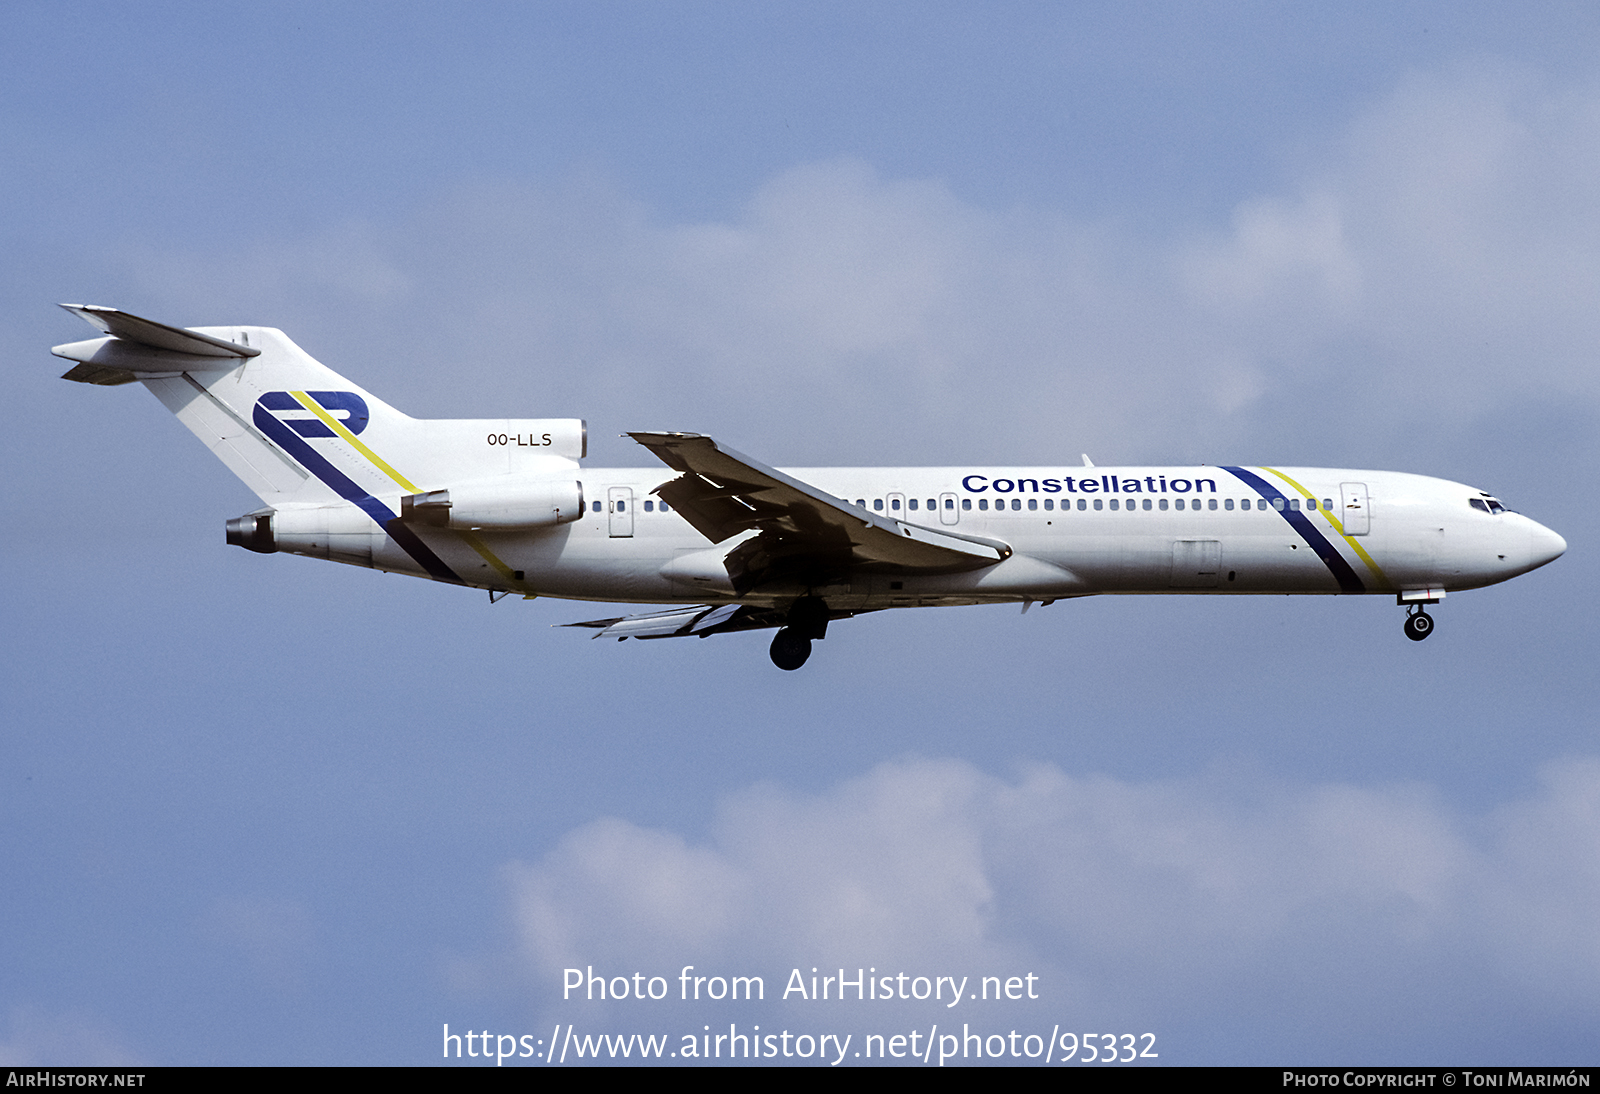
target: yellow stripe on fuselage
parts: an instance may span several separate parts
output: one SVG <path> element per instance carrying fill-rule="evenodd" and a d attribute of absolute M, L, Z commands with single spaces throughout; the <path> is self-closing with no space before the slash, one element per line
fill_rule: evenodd
<path fill-rule="evenodd" d="M 1381 569 L 1357 540 L 1345 533 L 1340 520 L 1326 507 L 1319 506 L 1318 510 L 1339 536 L 1352 548 L 1384 588 L 1392 588 L 1390 581 Z M 1302 485 L 1277 469 L 1261 465 L 1261 469 L 1274 475 L 1301 493 L 1303 498 L 1314 500 L 1315 496 Z"/>
<path fill-rule="evenodd" d="M 411 494 L 422 493 L 421 489 L 401 474 L 364 444 L 344 425 L 332 416 L 319 404 L 302 391 L 291 391 L 290 395 L 342 439 L 391 479 Z M 456 535 L 484 559 L 505 581 L 520 585 L 526 584 L 517 580 L 514 571 L 494 554 L 477 536 L 469 532 L 456 531 Z"/>
<path fill-rule="evenodd" d="M 525 584 L 515 576 L 515 572 L 504 562 L 497 557 L 474 533 L 457 530 L 456 534 L 487 562 L 505 581 L 518 585 Z"/>

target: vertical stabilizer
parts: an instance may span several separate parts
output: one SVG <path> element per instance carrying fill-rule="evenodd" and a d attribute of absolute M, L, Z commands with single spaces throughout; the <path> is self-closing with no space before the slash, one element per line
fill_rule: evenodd
<path fill-rule="evenodd" d="M 52 352 L 77 363 L 63 378 L 98 386 L 141 382 L 271 509 L 231 523 L 228 540 L 254 550 L 293 550 L 388 568 L 414 569 L 441 580 L 461 580 L 439 554 L 458 554 L 476 540 L 456 529 L 457 524 L 540 526 L 576 520 L 583 489 L 574 475 L 586 446 L 586 425 L 581 419 L 420 420 L 411 418 L 312 358 L 279 330 L 263 327 L 176 328 L 96 305 L 62 305 L 104 333 L 104 337 L 54 347 Z M 423 519 L 460 506 L 454 519 Z M 349 546 L 373 534 L 378 546 Z M 307 547 L 291 546 L 302 531 Z"/>

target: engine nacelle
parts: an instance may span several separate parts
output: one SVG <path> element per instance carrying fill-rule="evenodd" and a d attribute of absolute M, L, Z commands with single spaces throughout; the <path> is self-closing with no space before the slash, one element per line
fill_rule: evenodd
<path fill-rule="evenodd" d="M 227 543 L 258 553 L 269 554 L 278 551 L 273 532 L 273 510 L 265 508 L 238 518 L 229 519 L 226 523 Z"/>
<path fill-rule="evenodd" d="M 579 481 L 508 476 L 463 484 L 403 497 L 401 501 L 401 518 L 408 522 L 427 526 L 464 530 L 517 530 L 551 526 L 577 520 L 584 510 L 583 486 Z"/>
<path fill-rule="evenodd" d="M 375 539 L 381 543 L 385 534 L 366 513 L 353 505 L 340 505 L 259 510 L 227 522 L 227 543 L 259 553 L 287 552 L 365 566 L 372 564 Z"/>

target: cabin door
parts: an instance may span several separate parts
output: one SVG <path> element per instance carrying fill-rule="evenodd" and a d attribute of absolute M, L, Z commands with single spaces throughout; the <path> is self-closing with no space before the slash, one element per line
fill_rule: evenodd
<path fill-rule="evenodd" d="M 607 493 L 608 499 L 609 533 L 612 538 L 621 538 L 632 537 L 634 533 L 633 492 L 629 487 L 609 487 Z"/>
<path fill-rule="evenodd" d="M 1345 535 L 1365 535 L 1369 533 L 1370 523 L 1370 504 L 1366 484 L 1347 482 L 1340 485 L 1342 506 L 1340 518 Z"/>

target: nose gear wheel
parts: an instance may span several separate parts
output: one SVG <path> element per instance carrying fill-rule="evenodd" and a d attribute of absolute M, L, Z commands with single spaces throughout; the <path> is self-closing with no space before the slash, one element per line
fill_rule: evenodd
<path fill-rule="evenodd" d="M 1408 614 L 1404 624 L 1404 632 L 1408 638 L 1414 641 L 1422 641 L 1430 635 L 1434 628 L 1434 620 L 1420 607 Z"/>

